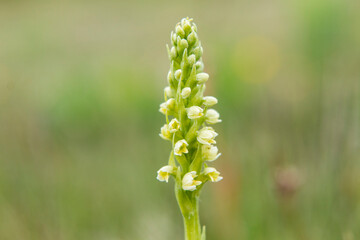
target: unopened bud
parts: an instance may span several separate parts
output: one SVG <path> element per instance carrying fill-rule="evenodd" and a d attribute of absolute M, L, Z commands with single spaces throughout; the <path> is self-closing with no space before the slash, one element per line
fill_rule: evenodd
<path fill-rule="evenodd" d="M 172 44 L 175 45 L 176 45 L 176 37 L 177 39 L 176 32 L 175 34 L 172 30 L 170 38 Z"/>
<path fill-rule="evenodd" d="M 173 97 L 172 91 L 170 87 L 168 86 L 164 88 L 164 91 L 167 97 L 171 97 L 169 98 Z"/>
<path fill-rule="evenodd" d="M 174 59 L 177 57 L 177 53 L 175 47 L 172 47 L 170 51 L 171 58 Z"/>
<path fill-rule="evenodd" d="M 183 70 L 179 69 L 175 71 L 174 75 L 176 80 L 180 80 L 182 72 L 182 71 Z"/>
<path fill-rule="evenodd" d="M 196 43 L 197 41 L 197 34 L 195 32 L 191 32 L 188 36 L 187 39 L 190 45 L 192 45 Z"/>
<path fill-rule="evenodd" d="M 176 25 L 176 34 L 182 38 L 186 37 L 185 36 L 185 33 L 183 29 L 179 24 L 177 27 Z"/>
<path fill-rule="evenodd" d="M 196 80 L 197 80 L 199 84 L 205 83 L 209 78 L 209 75 L 206 73 L 200 73 L 196 75 Z"/>
<path fill-rule="evenodd" d="M 190 66 L 194 65 L 194 64 L 196 60 L 196 58 L 194 54 L 191 54 L 188 58 L 188 62 Z"/>
<path fill-rule="evenodd" d="M 172 75 L 171 71 L 169 71 L 167 77 L 169 83 L 170 83 L 172 79 Z"/>
<path fill-rule="evenodd" d="M 218 100 L 214 97 L 211 96 L 207 96 L 203 98 L 204 102 L 203 103 L 206 107 L 210 107 L 218 103 Z"/>
<path fill-rule="evenodd" d="M 182 38 L 179 45 L 181 48 L 182 49 L 188 48 L 189 44 L 188 44 L 187 40 L 183 39 Z"/>
<path fill-rule="evenodd" d="M 200 59 L 200 58 L 202 55 L 202 51 L 201 47 L 197 47 L 193 50 L 196 57 L 196 59 Z"/>
<path fill-rule="evenodd" d="M 187 87 L 183 89 L 181 93 L 182 98 L 184 99 L 190 96 L 191 92 L 191 88 L 189 87 Z"/>
<path fill-rule="evenodd" d="M 197 32 L 197 27 L 195 23 L 192 23 L 192 30 L 195 32 Z"/>
<path fill-rule="evenodd" d="M 189 34 L 190 33 L 192 29 L 191 30 L 191 26 L 189 21 L 185 22 L 183 26 L 183 30 L 185 31 L 185 34 Z"/>
<path fill-rule="evenodd" d="M 195 65 L 196 67 L 196 69 L 198 72 L 201 71 L 199 72 L 203 71 L 204 67 L 204 63 L 203 65 L 202 61 L 197 61 Z"/>

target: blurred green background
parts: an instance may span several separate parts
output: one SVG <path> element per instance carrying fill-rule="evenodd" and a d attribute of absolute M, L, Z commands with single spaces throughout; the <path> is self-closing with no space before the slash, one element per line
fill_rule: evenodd
<path fill-rule="evenodd" d="M 165 118 L 158 112 L 169 67 L 165 44 L 170 42 L 170 32 L 182 17 L 190 16 L 196 21 L 204 49 L 205 71 L 211 75 L 206 92 L 219 98 L 218 110 L 223 122 L 217 125 L 219 147 L 223 155 L 212 165 L 222 172 L 224 180 L 216 184 L 208 184 L 203 191 L 201 205 L 201 221 L 207 226 L 208 240 L 238 239 L 255 240 L 360 240 L 360 4 L 359 0 L 243 1 L 228 0 L 168 1 L 163 0 L 105 1 L 88 1 L 2 0 L 0 4 L 0 240 L 183 240 L 182 219 L 175 200 L 172 181 L 167 185 L 156 180 L 156 171 L 167 162 L 170 146 L 157 136 Z"/>

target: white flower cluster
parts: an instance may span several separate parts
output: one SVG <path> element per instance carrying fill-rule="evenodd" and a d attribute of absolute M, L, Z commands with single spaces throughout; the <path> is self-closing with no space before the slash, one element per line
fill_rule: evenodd
<path fill-rule="evenodd" d="M 205 85 L 209 78 L 209 74 L 203 72 L 204 65 L 202 59 L 203 49 L 198 38 L 197 28 L 190 18 L 184 18 L 175 26 L 175 32 L 171 32 L 171 39 L 172 47 L 168 49 L 168 53 L 171 64 L 167 79 L 169 84 L 164 90 L 165 98 L 165 102 L 161 104 L 159 111 L 165 115 L 167 123 L 162 127 L 159 136 L 164 139 L 172 142 L 172 153 L 168 165 L 161 168 L 158 172 L 157 180 L 169 182 L 168 181 L 170 175 L 176 176 L 176 179 L 181 179 L 181 185 L 183 190 L 188 191 L 194 191 L 207 181 L 217 182 L 222 179 L 219 172 L 214 167 L 207 167 L 206 161 L 210 162 L 216 160 L 221 154 L 216 146 L 215 137 L 218 135 L 212 127 L 205 125 L 210 125 L 221 122 L 219 113 L 211 107 L 218 103 L 217 98 L 210 96 L 203 96 Z M 175 157 L 179 166 L 173 160 Z M 170 121 L 168 117 L 173 117 Z"/>

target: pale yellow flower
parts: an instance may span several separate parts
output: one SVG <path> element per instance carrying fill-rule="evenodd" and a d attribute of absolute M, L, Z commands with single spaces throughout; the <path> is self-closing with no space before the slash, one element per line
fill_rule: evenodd
<path fill-rule="evenodd" d="M 220 115 L 216 110 L 212 109 L 209 109 L 206 111 L 205 118 L 206 123 L 210 124 L 214 124 L 222 121 L 219 119 Z"/>
<path fill-rule="evenodd" d="M 162 128 L 161 126 L 161 131 L 159 135 L 162 138 L 166 140 L 171 140 L 172 135 L 171 130 L 169 126 L 170 125 L 165 124 Z"/>
<path fill-rule="evenodd" d="M 199 132 L 198 130 L 197 140 L 202 144 L 208 145 L 215 144 L 216 142 L 214 139 L 218 134 L 215 132 L 213 128 L 209 127 L 203 127 Z"/>
<path fill-rule="evenodd" d="M 188 149 L 187 148 L 188 144 L 185 139 L 183 139 L 178 141 L 177 141 L 174 148 L 174 154 L 180 156 L 184 153 L 188 153 Z"/>
<path fill-rule="evenodd" d="M 197 176 L 196 171 L 192 171 L 185 174 L 182 180 L 182 188 L 185 190 L 192 191 L 196 190 L 196 186 L 200 185 L 203 182 L 194 180 Z"/>
<path fill-rule="evenodd" d="M 208 176 L 212 182 L 218 182 L 224 178 L 220 176 L 220 172 L 218 172 L 215 168 L 211 167 L 207 167 L 206 169 L 205 167 L 203 174 Z"/>
<path fill-rule="evenodd" d="M 194 119 L 199 118 L 203 116 L 203 109 L 200 107 L 196 106 L 192 106 L 192 107 L 186 109 L 187 111 L 187 115 L 189 119 Z"/>
<path fill-rule="evenodd" d="M 159 111 L 165 115 L 170 113 L 170 111 L 174 111 L 174 110 L 176 103 L 176 102 L 174 98 L 171 98 L 169 99 L 165 102 L 161 104 L 160 103 L 160 107 Z"/>
<path fill-rule="evenodd" d="M 213 161 L 217 159 L 221 154 L 222 153 L 218 153 L 218 148 L 216 146 L 210 145 L 202 145 L 202 152 L 203 160 L 206 161 Z"/>
<path fill-rule="evenodd" d="M 169 176 L 174 173 L 175 168 L 172 166 L 169 165 L 165 166 L 161 168 L 157 171 L 157 179 L 160 181 L 164 181 L 168 182 Z"/>
<path fill-rule="evenodd" d="M 173 133 L 179 130 L 180 128 L 180 122 L 175 118 L 171 120 L 169 124 L 169 129 L 170 133 Z"/>

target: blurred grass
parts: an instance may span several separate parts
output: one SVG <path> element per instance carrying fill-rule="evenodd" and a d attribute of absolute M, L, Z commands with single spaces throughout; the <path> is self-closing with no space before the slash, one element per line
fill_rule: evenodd
<path fill-rule="evenodd" d="M 205 69 L 211 77 L 206 91 L 220 100 L 217 108 L 222 115 L 223 123 L 217 126 L 222 159 L 214 163 L 225 177 L 224 181 L 205 188 L 201 205 L 202 222 L 207 225 L 208 239 L 315 239 L 351 240 L 360 238 L 360 158 L 360 69 L 359 2 L 354 0 L 342 1 L 196 1 L 173 2 L 163 1 L 73 1 L 51 2 L 39 1 L 0 1 L 0 239 L 60 239 L 142 239 L 182 239 L 182 224 L 171 184 L 166 185 L 155 181 L 156 170 L 166 162 L 169 146 L 156 136 L 164 119 L 158 111 L 166 81 L 168 66 L 165 44 L 169 42 L 169 33 L 180 18 L 188 15 L 196 19 L 205 52 Z"/>

